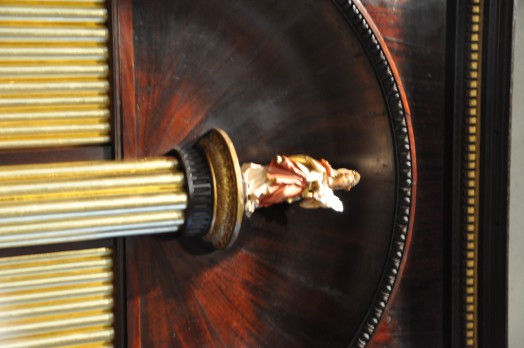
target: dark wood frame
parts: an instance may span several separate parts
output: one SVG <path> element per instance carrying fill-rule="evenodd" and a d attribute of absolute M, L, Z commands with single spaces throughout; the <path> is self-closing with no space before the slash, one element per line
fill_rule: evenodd
<path fill-rule="evenodd" d="M 479 272 L 479 342 L 482 347 L 507 346 L 507 307 L 507 276 L 508 272 L 507 259 L 508 251 L 507 246 L 508 222 L 509 144 L 510 138 L 512 53 L 513 41 L 513 1 L 492 0 L 485 3 L 485 15 L 483 63 L 482 120 L 483 124 L 481 150 L 480 213 L 482 214 L 480 219 Z"/>
<path fill-rule="evenodd" d="M 507 345 L 507 249 L 509 121 L 510 117 L 513 5 L 511 1 L 487 0 L 482 2 L 481 23 L 479 80 L 481 84 L 478 100 L 481 110 L 476 116 L 480 126 L 478 153 L 480 166 L 476 168 L 479 179 L 476 189 L 478 228 L 474 231 L 477 242 L 475 247 L 476 301 L 472 319 L 476 327 L 474 347 L 502 347 Z M 466 85 L 470 62 L 467 54 L 470 50 L 472 6 L 479 2 L 472 0 L 447 1 L 446 16 L 445 78 L 446 104 L 445 112 L 444 161 L 442 239 L 442 269 L 443 275 L 442 294 L 436 285 L 430 294 L 443 297 L 440 313 L 441 331 L 431 338 L 430 325 L 435 319 L 424 322 L 429 313 L 414 314 L 409 300 L 403 299 L 396 301 L 389 312 L 392 324 L 382 323 L 377 336 L 371 342 L 372 347 L 392 346 L 397 347 L 438 346 L 467 347 L 465 325 L 467 312 L 472 308 L 466 308 L 466 257 L 468 232 L 465 200 L 466 168 L 465 153 L 469 144 L 467 129 L 467 102 Z M 406 17 L 404 25 L 397 19 L 391 19 L 394 25 L 380 18 L 379 29 L 388 36 L 388 44 L 393 43 L 393 56 L 401 62 L 401 68 L 407 52 L 397 46 L 397 42 L 411 44 L 415 51 L 420 48 L 397 32 L 399 27 L 410 26 L 416 21 Z M 409 275 L 402 286 L 406 297 L 415 302 L 424 300 L 413 288 L 413 279 L 427 279 L 420 274 L 408 270 Z M 373 15 L 381 16 L 391 8 L 393 14 L 404 11 L 402 5 L 377 5 L 375 1 L 362 1 L 371 5 Z M 415 125 L 417 130 L 417 111 L 422 109 L 415 104 L 413 112 Z M 393 325 L 397 320 L 404 324 L 402 328 Z M 419 245 L 415 245 L 415 254 L 423 250 Z M 419 256 L 413 255 L 407 258 L 417 257 L 417 262 L 426 260 Z M 410 322 L 405 318 L 418 318 L 420 322 Z M 427 6 L 420 4 L 420 8 L 431 8 L 431 2 L 427 2 Z M 426 145 L 424 140 L 420 145 L 423 153 Z M 418 330 L 428 332 L 422 336 L 417 335 Z M 429 160 L 421 154 L 418 158 Z M 419 97 L 427 102 L 428 97 Z M 435 297 L 426 301 L 439 300 Z M 435 242 L 437 238 L 427 237 Z"/>
<path fill-rule="evenodd" d="M 465 213 L 465 175 L 467 164 L 465 157 L 469 143 L 467 131 L 468 121 L 467 92 L 466 83 L 469 66 L 468 53 L 470 49 L 468 35 L 471 31 L 469 19 L 474 1 L 462 1 L 449 7 L 448 20 L 449 39 L 448 54 L 448 114 L 454 117 L 448 124 L 451 129 L 447 152 L 452 154 L 451 191 L 448 197 L 451 208 L 450 215 L 449 256 L 447 264 L 450 270 L 449 285 L 451 290 L 449 316 L 450 347 L 484 347 L 507 346 L 507 264 L 509 141 L 510 119 L 513 5 L 512 1 L 488 0 L 482 2 L 481 24 L 480 73 L 480 111 L 476 118 L 480 126 L 478 155 L 479 167 L 475 169 L 479 177 L 477 190 L 478 208 L 478 222 L 475 270 L 477 276 L 475 290 L 477 297 L 473 313 L 476 330 L 474 345 L 467 344 L 466 317 L 469 313 L 465 299 L 468 287 L 465 263 L 467 259 L 468 246 Z"/>

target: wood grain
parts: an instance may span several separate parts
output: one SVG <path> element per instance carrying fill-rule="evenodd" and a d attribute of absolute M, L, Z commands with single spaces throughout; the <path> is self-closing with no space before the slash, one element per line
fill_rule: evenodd
<path fill-rule="evenodd" d="M 84 146 L 86 147 L 35 149 L 25 149 L 0 151 L 0 165 L 23 164 L 29 164 L 46 163 L 61 162 L 78 161 L 101 160 L 113 158 L 113 152 L 111 146 Z"/>
<path fill-rule="evenodd" d="M 116 102 L 119 106 L 120 119 L 122 123 L 118 125 L 121 129 L 120 133 L 121 137 L 120 142 L 121 149 L 124 154 L 118 153 L 128 158 L 135 158 L 138 154 L 135 131 L 137 128 L 136 110 L 137 106 L 136 102 L 135 81 L 134 49 L 133 30 L 133 19 L 132 0 L 119 0 L 115 13 L 118 17 L 118 45 L 115 45 L 118 52 L 119 61 L 118 66 L 119 70 L 116 76 L 119 80 L 119 85 L 121 89 L 119 92 L 121 103 Z"/>
<path fill-rule="evenodd" d="M 445 113 L 446 1 L 434 0 L 421 2 L 408 0 L 392 2 L 373 0 L 361 0 L 383 36 L 396 64 L 409 101 L 417 150 L 418 172 L 417 209 L 411 247 L 403 277 L 399 281 L 399 289 L 369 346 L 374 348 L 383 347 L 438 347 L 447 346 L 450 332 L 447 304 L 451 295 L 448 280 L 450 270 L 445 260 L 449 246 L 447 242 L 451 228 L 447 225 L 451 207 L 446 199 L 446 170 L 451 170 L 450 154 L 445 152 L 446 126 L 453 115 Z"/>
<path fill-rule="evenodd" d="M 261 210 L 243 224 L 237 244 L 227 251 L 193 255 L 185 244 L 174 238 L 144 237 L 126 240 L 128 319 L 128 344 L 133 347 L 164 346 L 347 346 L 362 323 L 383 272 L 390 243 L 395 199 L 395 161 L 389 120 L 382 92 L 371 64 L 360 43 L 339 10 L 330 2 L 302 1 L 233 1 L 218 3 L 187 1 L 149 3 L 141 0 L 134 0 L 133 7 L 135 86 L 137 107 L 135 129 L 123 129 L 139 156 L 164 154 L 177 145 L 190 143 L 212 126 L 224 128 L 232 138 L 241 161 L 267 162 L 277 153 L 304 153 L 329 159 L 335 167 L 346 166 L 360 170 L 364 179 L 354 191 L 341 195 L 347 211 L 342 215 L 326 210 L 308 211 L 285 205 Z M 124 143 L 124 154 L 133 153 Z"/>

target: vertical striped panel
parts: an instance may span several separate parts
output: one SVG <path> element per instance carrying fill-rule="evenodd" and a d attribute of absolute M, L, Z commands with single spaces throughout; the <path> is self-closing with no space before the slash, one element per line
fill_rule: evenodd
<path fill-rule="evenodd" d="M 50 347 L 73 346 L 106 347 L 112 345 L 114 333 L 113 326 L 113 278 L 111 249 L 105 248 L 92 249 L 0 258 L 0 346 L 4 348 L 31 347 Z"/>
<path fill-rule="evenodd" d="M 92 0 L 51 1 L 47 0 L 5 0 L 0 3 L 0 149 L 84 145 L 110 142 L 109 80 L 107 12 L 104 1 Z"/>

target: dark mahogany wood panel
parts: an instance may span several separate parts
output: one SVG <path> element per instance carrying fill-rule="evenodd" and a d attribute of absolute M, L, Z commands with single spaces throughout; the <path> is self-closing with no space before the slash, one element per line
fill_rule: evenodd
<path fill-rule="evenodd" d="M 92 146 L 57 148 L 29 149 L 7 150 L 0 151 L 0 165 L 25 164 L 52 163 L 55 162 L 81 161 L 98 160 L 105 160 L 114 158 L 111 146 L 107 145 L 105 146 Z"/>
<path fill-rule="evenodd" d="M 449 288 L 448 284 L 449 270 L 446 259 L 450 229 L 447 213 L 451 207 L 445 202 L 445 193 L 450 187 L 445 175 L 450 169 L 450 156 L 445 155 L 446 121 L 454 115 L 445 113 L 446 1 L 440 0 L 419 1 L 415 0 L 391 1 L 361 0 L 383 36 L 396 64 L 409 101 L 417 149 L 418 175 L 416 216 L 413 229 L 411 246 L 403 276 L 399 281 L 398 291 L 369 346 L 374 348 L 383 347 L 449 347 Z"/>
<path fill-rule="evenodd" d="M 125 158 L 135 158 L 137 154 L 136 138 L 136 114 L 137 108 L 135 90 L 134 44 L 133 43 L 133 9 L 132 0 L 120 0 L 113 2 L 113 9 L 112 7 L 115 35 L 115 57 L 119 57 L 115 64 L 116 78 L 115 85 L 119 87 L 119 91 L 115 91 L 115 116 L 118 130 L 117 132 L 120 136 L 115 147 L 119 150 L 116 154 L 117 158 L 122 157 L 125 148 Z"/>
<path fill-rule="evenodd" d="M 241 161 L 267 162 L 277 153 L 304 153 L 329 159 L 334 166 L 346 166 L 360 170 L 363 180 L 353 192 L 341 194 L 347 211 L 341 215 L 327 210 L 310 211 L 286 205 L 261 210 L 243 224 L 238 242 L 232 249 L 199 255 L 175 238 L 143 237 L 126 240 L 128 319 L 128 345 L 133 346 L 268 346 L 348 346 L 367 313 L 383 272 L 390 244 L 395 202 L 395 161 L 390 124 L 383 96 L 375 73 L 361 44 L 338 9 L 330 2 L 308 1 L 156 1 L 134 0 L 132 4 L 134 83 L 136 107 L 129 115 L 123 113 L 124 156 L 164 155 L 173 147 L 193 141 L 211 127 L 220 127 L 227 131 L 235 144 Z"/>

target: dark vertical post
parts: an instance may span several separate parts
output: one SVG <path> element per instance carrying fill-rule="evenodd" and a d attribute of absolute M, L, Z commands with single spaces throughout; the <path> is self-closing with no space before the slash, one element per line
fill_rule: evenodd
<path fill-rule="evenodd" d="M 507 347 L 507 242 L 508 220 L 509 126 L 510 115 L 513 8 L 513 1 L 488 0 L 485 7 L 484 42 L 483 54 L 482 109 L 483 109 L 481 138 L 480 219 L 479 274 L 479 335 L 480 347 Z"/>

